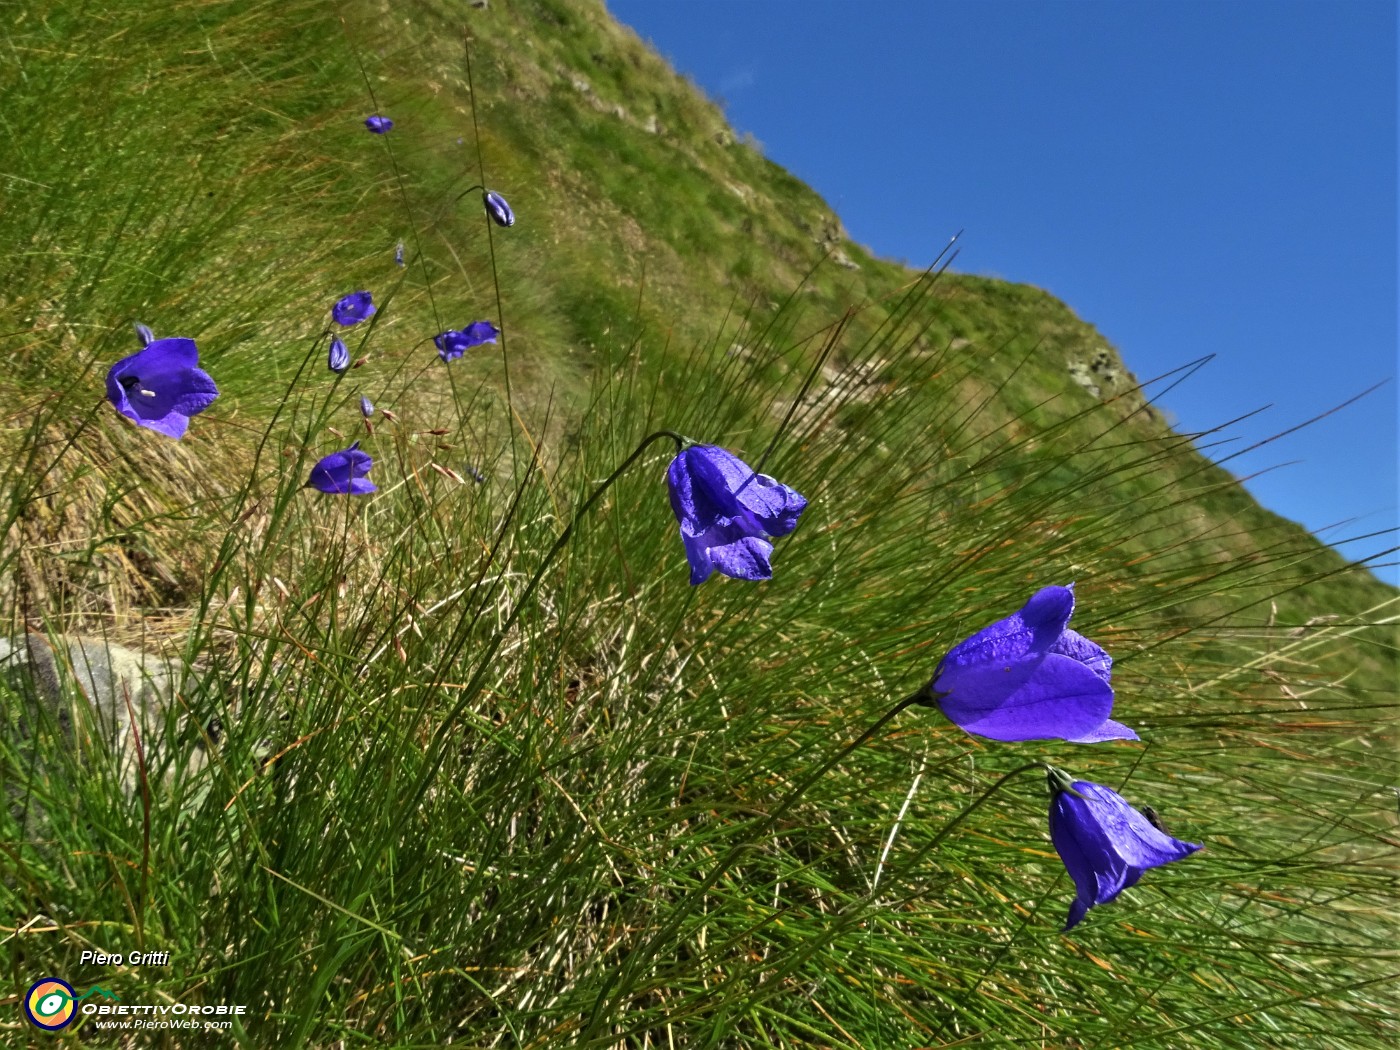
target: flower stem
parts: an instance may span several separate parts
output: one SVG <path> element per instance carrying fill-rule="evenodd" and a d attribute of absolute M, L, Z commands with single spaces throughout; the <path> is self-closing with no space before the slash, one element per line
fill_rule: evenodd
<path fill-rule="evenodd" d="M 1044 762 L 1034 761 L 1015 768 L 1000 777 L 979 796 L 965 807 L 926 844 L 915 855 L 916 860 L 934 850 L 974 812 L 993 796 L 1005 783 L 1022 773 L 1035 769 L 1049 769 Z"/>
<path fill-rule="evenodd" d="M 485 187 L 480 184 L 472 186 L 458 194 L 453 200 L 453 204 L 469 193 L 476 191 L 484 191 Z"/>
<path fill-rule="evenodd" d="M 427 790 L 443 760 L 443 745 L 455 722 L 475 697 L 493 663 L 495 654 L 528 603 L 547 570 L 566 545 L 578 523 L 597 501 L 643 454 L 656 441 L 666 437 L 675 442 L 679 453 L 685 440 L 673 431 L 659 430 L 643 438 L 636 448 L 584 501 L 549 550 L 517 600 L 503 624 L 497 629 L 477 662 L 477 670 L 461 692 L 460 699 L 440 722 L 427 748 L 430 758 L 407 801 L 400 809 L 400 814 L 393 830 L 394 835 Z"/>
<path fill-rule="evenodd" d="M 656 948 L 663 943 L 668 943 L 686 917 L 703 897 L 733 865 L 744 852 L 755 844 L 763 834 L 770 830 L 815 783 L 838 763 L 873 737 L 902 711 L 920 702 L 926 693 L 922 689 L 900 700 L 874 722 L 860 735 L 825 761 L 800 782 L 761 822 L 756 832 L 733 846 L 713 868 L 700 885 L 688 893 L 677 905 L 670 919 L 637 950 L 628 954 L 627 962 L 620 970 L 615 970 L 596 1000 L 593 1012 L 583 1036 L 585 1041 L 600 1024 L 614 988 L 641 966 L 651 959 Z"/>

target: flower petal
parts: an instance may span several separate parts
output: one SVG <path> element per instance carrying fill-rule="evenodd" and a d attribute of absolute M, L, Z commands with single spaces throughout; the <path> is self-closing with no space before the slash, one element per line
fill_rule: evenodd
<path fill-rule="evenodd" d="M 460 334 L 465 337 L 467 346 L 472 347 L 488 343 L 495 343 L 500 330 L 491 321 L 476 321 L 466 327 Z"/>
<path fill-rule="evenodd" d="M 756 581 L 772 579 L 772 571 L 770 559 L 773 551 L 773 545 L 761 537 L 745 536 L 730 543 L 710 548 L 708 553 L 715 567 L 723 574 L 732 578 Z"/>
<path fill-rule="evenodd" d="M 1053 586 L 1038 591 L 1021 610 L 981 630 L 953 647 L 943 659 L 935 676 L 934 688 L 946 692 L 948 687 L 939 684 L 946 673 L 962 668 L 973 668 L 991 663 L 1004 664 L 1049 651 L 1060 638 L 1073 611 L 1074 602 L 1072 588 Z"/>
<path fill-rule="evenodd" d="M 1093 730 L 1083 735 L 1070 738 L 1066 738 L 1069 742 L 1078 743 L 1093 743 L 1116 739 L 1135 740 L 1141 739 L 1137 733 L 1129 727 L 1110 718 Z"/>
<path fill-rule="evenodd" d="M 351 293 L 338 300 L 332 307 L 332 317 L 337 324 L 346 327 L 360 323 L 377 313 L 372 300 L 372 293 L 363 290 Z"/>
<path fill-rule="evenodd" d="M 131 412 L 123 413 L 140 425 L 175 439 L 181 439 L 187 431 L 189 424 L 189 416 L 174 410 L 160 417 L 141 416 Z"/>
<path fill-rule="evenodd" d="M 1113 703 L 1113 690 L 1086 667 L 1057 653 L 1019 659 L 960 664 L 945 668 L 934 683 L 938 705 L 946 716 L 966 731 L 996 740 L 1011 741 L 1077 738 L 1088 734 L 1106 722 Z"/>
<path fill-rule="evenodd" d="M 168 338 L 154 341 L 140 351 L 120 360 L 110 368 L 106 378 L 106 397 L 120 413 L 140 425 L 177 439 L 187 431 L 189 416 L 197 414 L 209 406 L 218 396 L 217 386 L 209 375 L 197 367 L 198 353 L 193 339 Z"/>
<path fill-rule="evenodd" d="M 198 363 L 198 351 L 194 339 L 172 337 L 154 341 L 136 353 L 120 360 L 112 367 L 112 372 L 119 375 L 138 374 L 143 377 L 176 372 L 196 367 Z"/>
<path fill-rule="evenodd" d="M 695 534 L 692 530 L 689 522 L 682 520 L 681 525 L 681 534 L 684 548 L 691 571 L 690 576 L 690 585 L 697 585 L 704 582 L 712 574 L 714 567 L 709 555 L 709 547 L 704 534 Z"/>
<path fill-rule="evenodd" d="M 1203 847 L 1178 840 L 1153 826 L 1147 818 L 1111 788 L 1091 782 L 1075 782 L 1074 787 L 1086 796 L 1095 819 L 1124 861 L 1139 872 L 1181 859 Z"/>
<path fill-rule="evenodd" d="M 1106 682 L 1111 680 L 1112 659 L 1102 647 L 1071 629 L 1065 628 L 1059 639 L 1048 648 L 1050 652 L 1068 656 L 1089 668 Z"/>
<path fill-rule="evenodd" d="M 735 455 L 717 446 L 697 445 L 682 449 L 670 463 L 667 475 L 669 500 L 680 527 L 691 569 L 691 584 L 703 582 L 715 568 L 736 579 L 763 580 L 772 578 L 770 537 L 791 532 L 807 501 L 794 490 L 766 476 L 757 474 Z"/>
<path fill-rule="evenodd" d="M 1077 898 L 1070 911 L 1065 931 L 1077 924 L 1090 907 L 1109 902 L 1126 888 L 1135 884 L 1146 870 L 1178 860 L 1200 849 L 1200 845 L 1183 842 L 1157 829 L 1116 791 L 1093 782 L 1075 781 L 1069 786 L 1082 797 L 1054 788 L 1056 775 L 1067 781 L 1066 775 L 1052 770 L 1051 782 L 1054 793 L 1049 812 L 1051 838 L 1077 888 Z"/>
<path fill-rule="evenodd" d="M 680 522 L 690 521 L 698 533 L 710 528 L 722 519 L 730 519 L 739 515 L 742 510 L 727 489 L 722 471 L 712 460 L 709 454 L 714 446 L 692 446 L 677 454 L 668 471 L 668 482 L 673 510 Z"/>
<path fill-rule="evenodd" d="M 1086 801 L 1065 793 L 1058 793 L 1051 803 L 1049 824 L 1052 841 L 1076 887 L 1076 898 L 1063 929 L 1067 931 L 1082 919 L 1090 907 L 1108 902 L 1125 888 L 1129 867 L 1112 847 L 1112 843 L 1097 822 Z M 1082 785 L 1076 782 L 1075 788 L 1080 789 Z"/>
<path fill-rule="evenodd" d="M 754 518 L 767 534 L 777 537 L 786 535 L 794 530 L 802 513 L 807 505 L 807 500 L 795 490 L 765 474 L 753 474 L 736 492 L 736 499 Z"/>
<path fill-rule="evenodd" d="M 376 486 L 363 479 L 373 465 L 372 457 L 358 449 L 358 441 L 345 449 L 329 454 L 312 467 L 307 485 L 327 494 L 367 494 L 377 490 Z"/>
<path fill-rule="evenodd" d="M 1032 648 L 1038 651 L 1046 650 L 1061 638 L 1075 608 L 1073 585 L 1068 586 L 1047 586 L 1032 596 L 1018 614 L 1027 630 L 1033 634 Z"/>

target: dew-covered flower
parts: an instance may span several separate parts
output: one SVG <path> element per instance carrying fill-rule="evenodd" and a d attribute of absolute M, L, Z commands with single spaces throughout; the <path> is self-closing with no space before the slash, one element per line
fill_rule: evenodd
<path fill-rule="evenodd" d="M 1049 586 L 1037 592 L 1020 611 L 981 630 L 953 647 L 940 663 L 927 689 L 929 706 L 936 704 L 949 719 L 969 733 L 1001 741 L 1057 739 L 1085 743 L 1114 739 L 1137 739 L 1136 732 L 1109 718 L 1114 697 L 1110 682 L 1111 658 L 1101 647 L 1066 627 L 1074 609 L 1073 586 Z"/>
<path fill-rule="evenodd" d="M 504 198 L 494 191 L 488 190 L 483 193 L 483 200 L 487 213 L 496 224 L 502 227 L 509 227 L 514 225 L 515 221 L 514 213 Z"/>
<path fill-rule="evenodd" d="M 690 569 L 692 586 L 704 582 L 715 569 L 732 578 L 764 581 L 772 576 L 770 560 L 773 548 L 768 539 L 792 532 L 808 502 L 800 493 L 768 476 L 759 474 L 730 452 L 717 446 L 697 445 L 682 450 L 670 464 L 667 481 L 670 501 L 677 519 Z"/>
<path fill-rule="evenodd" d="M 500 330 L 489 321 L 478 321 L 468 325 L 465 329 L 444 331 L 434 338 L 434 342 L 443 361 L 447 362 L 461 357 L 467 349 L 487 343 L 495 343 Z"/>
<path fill-rule="evenodd" d="M 360 408 L 363 418 L 367 419 L 373 416 L 374 412 L 374 406 L 368 397 L 362 395 L 360 399 Z"/>
<path fill-rule="evenodd" d="M 140 322 L 134 322 L 134 328 L 144 347 L 154 342 L 155 338 L 153 332 L 148 326 Z"/>
<path fill-rule="evenodd" d="M 311 470 L 307 484 L 324 493 L 335 494 L 367 494 L 377 491 L 377 486 L 365 479 L 373 464 L 372 457 L 360 450 L 358 440 L 344 450 L 333 453 L 320 460 Z"/>
<path fill-rule="evenodd" d="M 106 397 L 120 413 L 140 425 L 177 439 L 185 435 L 190 417 L 205 410 L 219 395 L 213 379 L 198 367 L 198 351 L 194 341 L 186 338 L 166 338 L 152 341 L 140 351 L 116 362 L 106 376 Z"/>
<path fill-rule="evenodd" d="M 386 133 L 393 128 L 394 122 L 390 118 L 378 115 L 371 115 L 365 119 L 364 123 L 370 132 L 381 135 Z"/>
<path fill-rule="evenodd" d="M 1067 931 L 1081 921 L 1089 908 L 1111 901 L 1125 889 L 1135 884 L 1146 870 L 1179 860 L 1201 849 L 1201 845 L 1181 841 L 1159 829 L 1114 790 L 1093 782 L 1073 781 L 1062 771 L 1050 768 L 1048 776 L 1052 799 L 1048 813 L 1051 838 L 1075 886 L 1077 894 L 1063 930 Z"/>
<path fill-rule="evenodd" d="M 332 309 L 333 320 L 338 324 L 345 327 L 352 326 L 366 320 L 377 312 L 369 291 L 357 291 L 343 297 L 335 303 Z"/>
<path fill-rule="evenodd" d="M 351 360 L 347 346 L 338 336 L 331 340 L 328 355 L 328 366 L 331 371 L 340 374 L 345 372 L 350 366 Z"/>

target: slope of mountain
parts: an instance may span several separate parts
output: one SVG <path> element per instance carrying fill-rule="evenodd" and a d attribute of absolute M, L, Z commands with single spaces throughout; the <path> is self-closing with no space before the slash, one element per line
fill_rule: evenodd
<path fill-rule="evenodd" d="M 520 247 L 503 263 L 502 280 L 531 294 L 505 306 L 516 350 L 548 378 L 586 367 L 587 351 L 609 342 L 682 355 L 701 345 L 740 355 L 746 350 L 724 325 L 737 311 L 760 331 L 777 315 L 794 340 L 846 317 L 831 363 L 856 363 L 859 382 L 883 389 L 916 382 L 908 363 L 892 363 L 894 339 L 871 351 L 871 340 L 906 321 L 904 296 L 918 272 L 876 257 L 846 238 L 839 219 L 815 193 L 733 133 L 720 110 L 595 2 L 524 0 L 462 11 L 460 4 L 420 0 L 384 52 L 383 63 L 399 88 L 425 78 L 427 90 L 402 100 L 447 152 L 423 157 L 418 208 L 425 212 L 459 185 L 475 183 L 463 24 L 469 40 L 485 172 L 518 203 Z M 1063 484 L 1067 469 L 1082 473 L 1086 519 L 1136 506 L 1143 514 L 1078 559 L 1133 566 L 1173 621 L 1300 625 L 1324 617 L 1361 615 L 1395 598 L 1397 592 L 1264 508 L 1207 456 L 1220 435 L 1176 437 L 1149 400 L 1198 364 L 1183 359 L 1181 372 L 1142 385 L 1100 333 L 1051 296 L 1035 288 L 954 272 L 941 277 L 908 337 L 926 356 L 936 354 L 959 402 L 978 407 L 976 422 L 949 435 L 950 454 L 962 465 L 978 464 L 984 491 Z M 1045 466 L 1045 442 L 1023 443 L 1035 432 L 1050 429 L 1060 450 L 1100 440 L 1108 419 L 1120 423 L 1110 443 L 1162 452 L 1151 471 L 1115 470 L 1108 452 L 1073 465 Z M 1220 574 L 1219 598 L 1175 606 L 1169 597 L 1186 579 Z M 1370 646 L 1360 665 L 1368 672 L 1395 674 L 1393 658 Z M 1285 563 L 1258 569 L 1281 550 L 1293 552 Z"/>

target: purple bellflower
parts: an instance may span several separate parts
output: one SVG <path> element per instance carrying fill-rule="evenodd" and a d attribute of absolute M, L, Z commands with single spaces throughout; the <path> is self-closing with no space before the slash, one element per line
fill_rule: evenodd
<path fill-rule="evenodd" d="M 347 346 L 338 336 L 331 340 L 328 355 L 328 366 L 331 371 L 337 374 L 343 374 L 350 366 L 351 360 Z"/>
<path fill-rule="evenodd" d="M 1060 739 L 1083 744 L 1114 739 L 1139 739 L 1133 730 L 1109 718 L 1114 697 L 1110 682 L 1111 658 L 1101 647 L 1066 627 L 1074 609 L 1073 587 L 1051 586 L 1036 592 L 1020 611 L 981 630 L 953 647 L 940 663 L 927 689 L 929 706 L 936 704 L 949 719 L 969 733 L 1000 741 Z"/>
<path fill-rule="evenodd" d="M 140 322 L 134 322 L 134 328 L 144 347 L 154 342 L 155 338 L 151 329 L 146 325 Z"/>
<path fill-rule="evenodd" d="M 690 583 L 695 586 L 705 581 L 715 569 L 734 579 L 764 580 L 772 578 L 770 559 L 773 549 L 769 539 L 792 533 L 808 501 L 795 490 L 766 475 L 759 474 L 733 454 L 717 446 L 695 445 L 682 450 L 670 464 L 667 478 L 670 501 L 680 527 L 681 536 L 691 570 Z"/>
<path fill-rule="evenodd" d="M 446 362 L 460 358 L 467 349 L 487 343 L 495 343 L 500 331 L 495 325 L 488 321 L 477 321 L 469 325 L 463 330 L 449 330 L 441 333 L 433 339 L 442 360 Z"/>
<path fill-rule="evenodd" d="M 360 408 L 363 418 L 368 419 L 374 415 L 374 406 L 368 397 L 362 395 L 360 399 Z"/>
<path fill-rule="evenodd" d="M 405 248 L 403 241 L 399 241 L 396 246 L 394 258 L 395 264 L 401 267 L 405 265 L 405 260 L 404 256 Z"/>
<path fill-rule="evenodd" d="M 198 351 L 194 341 L 186 338 L 166 338 L 150 342 L 144 349 L 115 363 L 108 372 L 106 379 L 106 397 L 120 413 L 140 425 L 178 440 L 186 433 L 190 417 L 205 410 L 219 395 L 213 379 L 198 367 Z"/>
<path fill-rule="evenodd" d="M 327 494 L 368 494 L 377 491 L 377 486 L 365 479 L 373 464 L 372 457 L 360 450 L 358 440 L 344 450 L 333 453 L 320 460 L 311 470 L 307 485 Z"/>
<path fill-rule="evenodd" d="M 369 291 L 358 291 L 340 298 L 331 309 L 334 322 L 344 327 L 352 326 L 366 320 L 377 312 Z"/>
<path fill-rule="evenodd" d="M 389 118 L 378 115 L 371 115 L 365 119 L 364 124 L 370 132 L 379 135 L 385 134 L 394 127 L 394 122 Z"/>
<path fill-rule="evenodd" d="M 489 216 L 496 224 L 502 227 L 509 227 L 514 225 L 515 221 L 514 213 L 504 198 L 494 191 L 488 190 L 483 193 L 483 202 Z"/>
<path fill-rule="evenodd" d="M 1062 771 L 1052 768 L 1047 772 L 1052 796 L 1049 812 L 1049 824 L 1052 841 L 1075 885 L 1078 896 L 1069 911 L 1064 932 L 1079 924 L 1090 907 L 1110 902 L 1125 889 L 1135 884 L 1146 870 L 1184 858 L 1201 849 L 1201 845 L 1180 841 L 1154 826 L 1147 817 L 1110 788 L 1091 782 L 1073 781 Z"/>

